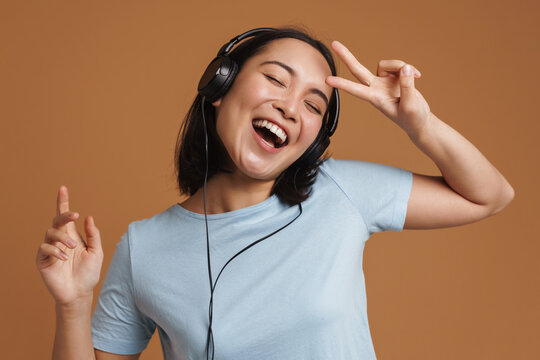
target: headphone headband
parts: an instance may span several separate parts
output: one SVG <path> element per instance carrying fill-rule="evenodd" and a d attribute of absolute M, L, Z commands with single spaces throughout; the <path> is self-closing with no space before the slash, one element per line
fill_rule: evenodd
<path fill-rule="evenodd" d="M 250 30 L 231 39 L 227 44 L 223 45 L 219 51 L 218 50 L 217 56 L 223 56 L 227 55 L 234 46 L 237 43 L 241 41 L 246 38 L 258 35 L 263 32 L 276 31 L 276 29 L 272 28 L 256 28 L 251 30 Z"/>

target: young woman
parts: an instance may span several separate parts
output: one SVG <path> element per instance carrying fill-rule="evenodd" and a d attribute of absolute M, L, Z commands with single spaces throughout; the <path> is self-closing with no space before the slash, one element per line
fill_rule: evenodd
<path fill-rule="evenodd" d="M 337 77 L 331 53 L 322 43 L 295 29 L 268 29 L 252 32 L 231 52 L 238 39 L 223 47 L 222 54 L 238 66 L 237 72 L 223 59 L 211 64 L 199 84 L 199 93 L 187 115 L 177 143 L 176 156 L 179 189 L 191 197 L 148 219 L 132 222 L 120 240 L 107 273 L 95 311 L 91 316 L 93 289 L 98 282 L 103 257 L 100 234 L 91 215 L 85 219 L 86 242 L 77 232 L 74 221 L 80 216 L 69 208 L 67 187 L 59 187 L 56 215 L 37 254 L 37 266 L 56 303 L 57 323 L 53 359 L 137 359 L 157 327 L 165 359 L 376 359 L 368 324 L 362 257 L 365 242 L 375 231 L 442 228 L 471 223 L 500 212 L 515 195 L 509 183 L 471 143 L 433 114 L 413 82 L 422 75 L 415 67 L 398 60 L 380 60 L 376 76 L 358 62 L 345 46 L 335 40 L 331 47 L 356 78 L 356 82 Z M 339 107 L 338 88 L 372 104 L 405 131 L 415 145 L 435 162 L 443 176 L 426 176 L 391 166 L 362 161 L 332 159 L 322 155 L 337 122 Z M 223 85 L 211 82 L 220 74 L 224 75 Z"/>

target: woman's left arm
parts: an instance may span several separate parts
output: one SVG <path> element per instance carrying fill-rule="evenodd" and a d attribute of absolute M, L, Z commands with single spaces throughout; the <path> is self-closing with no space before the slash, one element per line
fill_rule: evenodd
<path fill-rule="evenodd" d="M 429 229 L 456 226 L 477 221 L 497 213 L 510 203 L 514 196 L 514 190 L 505 178 L 481 153 L 477 148 L 458 132 L 442 121 L 433 114 L 424 98 L 414 85 L 415 77 L 422 76 L 418 70 L 400 60 L 383 60 L 379 62 L 376 76 L 359 63 L 345 46 L 335 40 L 332 47 L 360 83 L 333 76 L 327 77 L 327 82 L 330 86 L 342 89 L 361 99 L 368 101 L 403 129 L 416 146 L 434 161 L 443 176 L 431 176 L 413 173 L 413 182 L 404 227 L 406 229 Z"/>

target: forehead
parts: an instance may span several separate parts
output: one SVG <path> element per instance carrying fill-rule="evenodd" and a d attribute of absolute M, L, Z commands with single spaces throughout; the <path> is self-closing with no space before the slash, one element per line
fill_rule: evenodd
<path fill-rule="evenodd" d="M 331 93 L 332 88 L 325 84 L 325 80 L 327 76 L 331 75 L 331 70 L 324 56 L 316 49 L 306 42 L 292 38 L 283 38 L 271 42 L 266 45 L 261 52 L 249 59 L 246 63 L 246 65 L 257 67 L 264 61 L 279 61 L 291 67 L 298 75 L 299 80 L 312 84 L 316 84 L 327 94 Z"/>

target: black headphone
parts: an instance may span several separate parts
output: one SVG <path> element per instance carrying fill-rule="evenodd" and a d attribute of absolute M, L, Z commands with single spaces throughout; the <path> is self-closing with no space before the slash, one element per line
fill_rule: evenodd
<path fill-rule="evenodd" d="M 221 47 L 216 56 L 208 66 L 201 78 L 198 85 L 198 93 L 211 103 L 222 97 L 230 88 L 238 72 L 238 66 L 228 55 L 235 44 L 243 39 L 278 30 L 273 28 L 255 28 L 235 37 Z M 328 147 L 330 143 L 330 136 L 332 136 L 336 129 L 338 121 L 340 104 L 338 91 L 335 87 L 333 91 L 335 102 L 329 105 L 327 112 L 327 117 L 326 126 L 322 126 L 315 140 L 305 152 L 295 163 L 299 166 L 303 166 L 315 163 Z"/>

